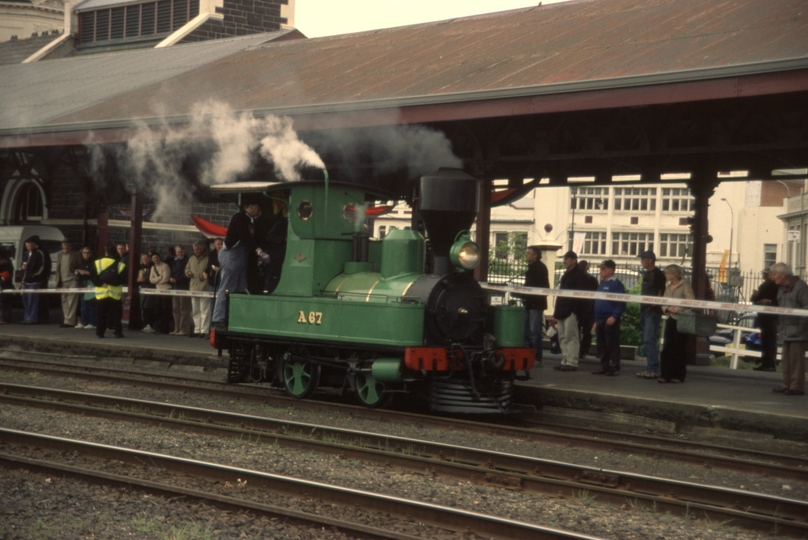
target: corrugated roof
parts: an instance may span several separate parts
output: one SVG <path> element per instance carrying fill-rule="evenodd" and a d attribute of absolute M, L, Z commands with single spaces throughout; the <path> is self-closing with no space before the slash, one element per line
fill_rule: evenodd
<path fill-rule="evenodd" d="M 658 84 L 658 75 L 667 74 L 665 81 L 691 80 L 693 73 L 723 69 L 717 76 L 731 76 L 736 66 L 750 66 L 743 74 L 783 69 L 778 62 L 796 59 L 799 67 L 808 67 L 808 9 L 802 0 L 584 0 L 426 24 L 325 38 L 272 43 L 240 50 L 160 78 L 153 70 L 144 72 L 157 79 L 103 102 L 98 94 L 58 116 L 55 109 L 47 117 L 51 123 L 123 121 L 134 118 L 189 114 L 201 99 L 215 99 L 237 110 L 341 110 L 347 104 L 383 100 L 390 108 L 415 102 L 444 103 L 456 100 L 480 100 L 517 93 L 538 96 L 548 88 L 571 89 L 584 84 L 591 90 L 628 77 L 641 80 L 634 84 Z M 117 84 L 102 65 L 89 64 L 86 85 L 94 87 L 96 77 Z M 160 65 L 162 60 L 156 57 L 149 64 Z M 71 77 L 70 85 L 82 83 Z"/>
<path fill-rule="evenodd" d="M 242 50 L 287 35 L 289 30 L 220 40 L 202 42 L 158 49 L 148 49 L 75 57 L 24 64 L 0 66 L 0 126 L 6 130 L 46 124 L 59 117 L 93 107 L 114 97 L 148 87 L 153 93 L 163 81 L 232 55 Z M 193 92 L 193 89 L 184 89 L 182 93 Z M 201 100 L 205 94 L 195 94 Z"/>

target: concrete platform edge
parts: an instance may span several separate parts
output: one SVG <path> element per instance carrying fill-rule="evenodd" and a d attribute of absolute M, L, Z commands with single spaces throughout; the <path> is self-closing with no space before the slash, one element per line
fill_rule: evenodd
<path fill-rule="evenodd" d="M 716 406 L 700 406 L 632 396 L 623 396 L 600 393 L 596 394 L 568 388 L 551 388 L 521 385 L 516 388 L 516 402 L 537 407 L 549 406 L 589 411 L 604 411 L 622 413 L 676 423 L 678 433 L 690 427 L 712 428 L 765 434 L 778 438 L 804 442 L 808 437 L 808 423 L 804 418 Z"/>
<path fill-rule="evenodd" d="M 130 358 L 134 361 L 141 361 L 145 360 L 161 362 L 169 365 L 174 364 L 194 366 L 224 368 L 227 364 L 226 359 L 217 357 L 215 349 L 211 348 L 209 356 L 200 352 L 177 349 L 157 349 L 153 346 L 143 346 L 129 341 L 124 344 L 122 340 L 111 338 L 99 339 L 97 343 L 90 344 L 86 342 L 76 341 L 67 341 L 50 338 L 33 339 L 27 336 L 12 336 L 2 335 L 0 339 L 0 347 L 9 350 L 18 350 L 22 352 L 40 352 L 52 354 L 61 354 L 67 357 L 72 356 L 103 358 Z"/>

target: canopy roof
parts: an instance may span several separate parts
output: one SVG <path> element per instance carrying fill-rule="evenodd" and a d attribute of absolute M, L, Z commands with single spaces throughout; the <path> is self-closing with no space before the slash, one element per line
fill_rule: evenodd
<path fill-rule="evenodd" d="M 31 65 L 0 67 L 0 103 L 4 103 L 0 135 L 77 131 L 130 127 L 134 119 L 184 121 L 204 99 L 225 103 L 235 110 L 265 114 L 316 115 L 301 127 L 365 125 L 451 119 L 467 115 L 511 115 L 509 99 L 533 99 L 519 105 L 519 113 L 544 111 L 543 96 L 571 96 L 593 90 L 657 88 L 656 100 L 686 100 L 695 98 L 670 86 L 695 81 L 728 81 L 705 99 L 808 89 L 808 11 L 803 0 L 583 0 L 439 22 L 324 38 L 261 43 L 219 50 L 190 55 L 182 66 L 170 67 L 162 50 L 141 51 L 133 67 L 148 65 L 134 86 L 124 72 L 131 59 L 101 54 L 83 59 L 79 70 L 75 59 L 57 60 Z M 47 104 L 47 111 L 32 111 L 26 91 L 33 83 L 39 104 Z M 648 94 L 635 93 L 621 100 L 621 106 L 648 104 Z M 568 102 L 568 109 L 606 107 L 608 102 Z M 408 108 L 427 106 L 430 111 L 419 117 L 406 114 Z M 456 108 L 472 102 L 486 106 L 474 113 Z M 754 84 L 745 84 L 741 77 L 765 76 Z M 110 84 L 117 86 L 99 95 L 98 88 Z"/>

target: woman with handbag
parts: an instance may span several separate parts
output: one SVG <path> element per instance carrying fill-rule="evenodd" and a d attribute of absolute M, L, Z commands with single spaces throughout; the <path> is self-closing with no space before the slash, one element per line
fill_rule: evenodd
<path fill-rule="evenodd" d="M 669 306 L 663 308 L 663 313 L 667 313 L 668 317 L 664 331 L 664 346 L 660 356 L 660 374 L 659 383 L 680 383 L 684 381 L 686 374 L 686 345 L 688 336 L 678 331 L 677 325 L 678 314 L 688 308 Z M 682 268 L 677 265 L 669 265 L 664 269 L 665 277 L 669 283 L 664 294 L 664 298 L 694 299 L 695 295 L 689 283 L 683 280 Z"/>

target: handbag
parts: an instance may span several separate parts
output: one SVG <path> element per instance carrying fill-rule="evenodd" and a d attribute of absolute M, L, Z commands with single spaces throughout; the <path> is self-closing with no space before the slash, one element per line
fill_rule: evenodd
<path fill-rule="evenodd" d="M 684 334 L 693 335 L 703 337 L 709 337 L 715 334 L 718 322 L 717 317 L 713 314 L 698 313 L 691 310 L 686 310 L 681 312 L 677 313 L 677 331 Z"/>

